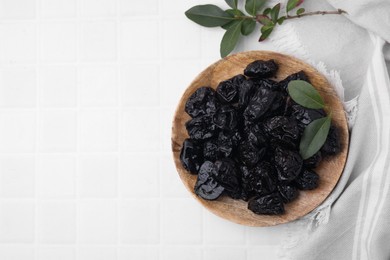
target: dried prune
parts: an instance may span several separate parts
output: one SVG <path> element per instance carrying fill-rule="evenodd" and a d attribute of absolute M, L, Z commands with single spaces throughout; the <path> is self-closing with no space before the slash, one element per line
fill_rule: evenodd
<path fill-rule="evenodd" d="M 257 60 L 247 65 L 246 69 L 245 67 L 244 74 L 245 75 L 252 78 L 264 78 L 271 77 L 275 75 L 278 69 L 278 66 L 274 60 L 262 61 L 264 60 Z"/>
<path fill-rule="evenodd" d="M 224 189 L 215 179 L 216 173 L 216 169 L 215 165 L 211 162 L 209 161 L 205 161 L 200 168 L 196 183 L 194 189 L 194 190 L 196 194 L 204 199 L 209 200 L 214 200 L 216 199 L 223 193 Z"/>
<path fill-rule="evenodd" d="M 219 128 L 223 129 L 230 130 L 234 129 L 237 125 L 237 115 L 235 110 L 233 106 L 225 105 L 227 106 L 222 106 L 213 117 L 213 121 L 215 125 Z"/>
<path fill-rule="evenodd" d="M 246 127 L 245 132 L 246 132 L 248 141 L 251 142 L 257 146 L 264 146 L 264 145 L 266 142 L 266 137 L 262 127 L 261 128 L 259 124 L 254 124 L 256 125 L 253 125 Z"/>
<path fill-rule="evenodd" d="M 251 99 L 243 114 L 246 121 L 250 121 L 253 122 L 257 120 L 263 116 L 272 106 L 275 98 L 277 95 L 277 93 L 268 89 L 259 88 L 255 93 Z"/>
<path fill-rule="evenodd" d="M 294 151 L 285 149 L 278 146 L 275 150 L 275 155 L 274 159 L 275 163 L 275 166 L 277 170 L 278 176 L 279 181 L 284 182 L 289 182 L 293 180 L 298 176 L 301 171 L 303 162 L 302 158 L 299 154 L 299 153 Z"/>
<path fill-rule="evenodd" d="M 286 90 L 288 86 L 288 83 L 293 80 L 302 80 L 310 83 L 310 81 L 308 77 L 305 73 L 304 71 L 299 71 L 299 72 L 292 74 L 287 77 L 281 81 L 279 83 L 279 87 L 282 89 Z"/>
<path fill-rule="evenodd" d="M 297 147 L 300 136 L 299 129 L 295 120 L 287 117 L 281 116 L 275 116 L 265 121 L 263 127 L 264 127 L 264 131 L 271 140 L 271 141 L 276 142 L 282 145 L 293 148 Z"/>
<path fill-rule="evenodd" d="M 319 178 L 318 174 L 314 171 L 312 170 L 304 169 L 301 173 L 294 181 L 295 186 L 299 189 L 302 190 L 310 190 L 314 189 L 318 187 Z"/>
<path fill-rule="evenodd" d="M 327 138 L 324 144 L 321 149 L 322 154 L 326 156 L 329 156 L 334 155 L 340 152 L 341 148 L 340 138 L 340 134 L 339 130 L 335 125 L 331 125 Z"/>
<path fill-rule="evenodd" d="M 289 112 L 293 118 L 294 118 L 298 121 L 298 125 L 301 131 L 303 131 L 305 127 L 315 120 L 326 116 L 325 110 L 321 109 L 313 109 L 305 108 L 300 105 L 295 103 L 295 104 L 291 105 L 290 111 Z"/>
<path fill-rule="evenodd" d="M 203 160 L 203 155 L 200 145 L 199 147 L 196 143 L 189 139 L 187 139 L 183 142 L 183 146 L 180 155 L 180 159 L 183 166 L 186 170 L 193 174 L 197 174 L 201 164 L 202 164 Z"/>
<path fill-rule="evenodd" d="M 248 80 L 248 81 L 252 81 L 254 86 L 257 88 L 266 88 L 272 90 L 279 90 L 280 88 L 279 83 L 275 81 L 270 79 L 258 78 L 253 78 Z"/>
<path fill-rule="evenodd" d="M 230 136 L 223 132 L 220 132 L 218 136 L 218 152 L 221 158 L 222 157 L 228 157 L 232 154 L 233 148 L 233 140 Z"/>
<path fill-rule="evenodd" d="M 268 194 L 274 191 L 276 187 L 275 180 L 275 170 L 269 162 L 263 161 L 257 165 L 251 170 L 245 168 L 241 169 L 242 171 L 241 179 L 242 181 L 242 186 L 246 193 L 248 197 Z"/>
<path fill-rule="evenodd" d="M 204 159 L 209 161 L 213 161 L 217 160 L 218 156 L 218 143 L 217 139 L 208 139 L 203 145 L 203 155 Z"/>
<path fill-rule="evenodd" d="M 231 103 L 237 100 L 238 94 L 238 89 L 241 83 L 245 81 L 245 77 L 242 75 L 238 75 L 230 79 L 220 82 L 218 86 L 217 87 L 216 91 L 218 99 L 223 103 Z"/>
<path fill-rule="evenodd" d="M 255 166 L 259 160 L 261 160 L 265 154 L 266 150 L 266 147 L 260 147 L 262 148 L 257 147 L 252 143 L 248 141 L 243 141 L 238 147 L 238 157 L 243 164 L 250 167 Z"/>
<path fill-rule="evenodd" d="M 318 167 L 318 166 L 322 159 L 321 150 L 314 154 L 314 155 L 307 159 L 303 161 L 305 167 L 309 169 L 315 168 Z"/>
<path fill-rule="evenodd" d="M 202 140 L 210 138 L 214 136 L 216 132 L 216 127 L 214 123 L 213 122 L 212 117 L 208 116 L 201 116 L 193 118 L 186 123 L 186 128 L 188 132 L 191 139 L 198 140 Z"/>
<path fill-rule="evenodd" d="M 215 172 L 218 183 L 224 188 L 227 193 L 232 195 L 236 195 L 241 193 L 239 178 L 238 179 L 239 173 L 237 169 L 233 160 L 226 158 L 225 159 L 219 160 L 215 162 L 216 172 Z"/>
<path fill-rule="evenodd" d="M 250 200 L 249 201 L 248 205 L 248 209 L 257 214 L 277 215 L 282 214 L 285 212 L 283 202 L 281 196 L 277 193 L 272 193 L 272 194 L 261 196 L 255 197 Z"/>
<path fill-rule="evenodd" d="M 253 88 L 254 84 L 253 81 L 247 80 L 246 80 L 239 86 L 238 91 L 238 97 L 239 95 L 238 102 L 238 107 L 241 109 L 245 108 L 248 104 L 252 96 Z"/>
<path fill-rule="evenodd" d="M 185 110 L 191 117 L 195 117 L 203 115 L 211 115 L 215 113 L 217 111 L 218 107 L 218 102 L 215 96 L 215 92 L 212 88 L 208 87 L 200 87 L 190 96 L 185 105 Z"/>
<path fill-rule="evenodd" d="M 292 201 L 298 196 L 298 192 L 297 188 L 291 185 L 280 184 L 279 186 L 278 184 L 278 190 L 284 203 L 288 203 Z"/>

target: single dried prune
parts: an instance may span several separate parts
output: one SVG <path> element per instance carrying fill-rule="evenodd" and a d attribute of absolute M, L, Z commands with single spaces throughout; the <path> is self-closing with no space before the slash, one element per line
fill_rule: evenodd
<path fill-rule="evenodd" d="M 232 131 L 234 132 L 230 132 L 226 135 L 230 136 L 230 137 L 232 141 L 233 146 L 236 147 L 237 147 L 243 138 L 240 132 L 238 131 Z"/>
<path fill-rule="evenodd" d="M 209 161 L 205 161 L 200 168 L 196 183 L 194 189 L 195 193 L 202 198 L 208 200 L 214 200 L 216 199 L 223 193 L 224 189 L 216 180 L 215 178 L 216 174 L 216 169 L 215 165 L 211 162 Z"/>
<path fill-rule="evenodd" d="M 272 194 L 261 196 L 255 197 L 250 200 L 248 204 L 248 209 L 257 214 L 277 215 L 282 214 L 285 212 L 283 203 L 282 199 L 278 193 L 272 193 Z"/>
<path fill-rule="evenodd" d="M 254 146 L 254 144 L 249 141 L 243 141 L 238 147 L 238 157 L 241 162 L 245 165 L 250 167 L 255 166 L 258 162 L 260 160 L 263 158 L 266 152 L 266 147 L 258 147 Z"/>
<path fill-rule="evenodd" d="M 215 125 L 219 128 L 229 130 L 233 130 L 237 125 L 237 115 L 235 110 L 233 106 L 225 105 L 227 106 L 222 106 L 213 117 L 213 121 Z"/>
<path fill-rule="evenodd" d="M 254 83 L 252 82 L 254 81 L 246 80 L 242 83 L 241 83 L 238 89 L 238 97 L 239 95 L 238 102 L 238 107 L 241 109 L 245 108 L 248 104 L 250 100 L 252 95 Z"/>
<path fill-rule="evenodd" d="M 260 118 L 272 107 L 274 100 L 277 95 L 278 94 L 274 91 L 273 91 L 266 89 L 259 88 L 253 96 L 250 101 L 244 112 L 244 117 L 246 121 L 254 122 Z"/>
<path fill-rule="evenodd" d="M 223 132 L 220 132 L 218 136 L 218 152 L 221 158 L 222 157 L 229 157 L 231 154 L 233 150 L 233 142 L 232 137 Z"/>
<path fill-rule="evenodd" d="M 315 120 L 326 116 L 325 110 L 321 109 L 313 109 L 305 108 L 300 105 L 295 103 L 295 104 L 291 105 L 289 113 L 290 113 L 292 117 L 296 119 L 298 121 L 298 125 L 301 131 L 303 131 L 305 127 Z"/>
<path fill-rule="evenodd" d="M 214 114 L 217 110 L 219 105 L 217 100 L 215 96 L 215 92 L 212 88 L 208 87 L 200 87 L 190 96 L 185 105 L 185 110 L 191 117 L 195 117 L 203 115 L 210 115 Z"/>
<path fill-rule="evenodd" d="M 274 191 L 276 187 L 274 176 L 276 175 L 275 170 L 270 163 L 264 161 L 256 165 L 251 171 L 246 168 L 240 170 L 242 170 L 241 174 L 242 186 L 246 193 L 248 197 L 268 194 Z"/>
<path fill-rule="evenodd" d="M 329 156 L 334 155 L 340 152 L 341 151 L 340 134 L 339 130 L 335 125 L 331 125 L 327 138 L 324 144 L 321 149 L 322 154 L 326 156 Z"/>
<path fill-rule="evenodd" d="M 271 77 L 275 75 L 278 69 L 278 65 L 276 64 L 274 60 L 262 61 L 264 60 L 257 60 L 247 65 L 246 69 L 245 67 L 244 74 L 245 75 L 252 78 L 264 78 Z"/>
<path fill-rule="evenodd" d="M 279 181 L 285 182 L 289 182 L 293 180 L 298 176 L 301 171 L 303 162 L 302 158 L 299 154 L 298 152 L 293 151 L 289 150 L 279 147 L 278 146 L 275 150 L 275 155 L 274 159 L 275 163 L 275 166 L 277 170 L 278 176 Z"/>
<path fill-rule="evenodd" d="M 238 89 L 240 85 L 245 79 L 246 78 L 242 75 L 238 75 L 230 79 L 220 82 L 218 86 L 217 87 L 216 91 L 218 99 L 223 103 L 232 103 L 237 100 L 238 94 Z"/>
<path fill-rule="evenodd" d="M 294 181 L 295 186 L 299 189 L 302 190 L 310 190 L 314 189 L 318 187 L 319 178 L 318 174 L 314 171 L 312 170 L 304 169 L 301 173 Z"/>
<path fill-rule="evenodd" d="M 186 139 L 183 143 L 183 146 L 180 155 L 180 159 L 183 166 L 186 170 L 193 174 L 197 174 L 201 164 L 202 164 L 203 159 L 202 152 L 201 148 L 194 142 L 190 139 Z"/>
<path fill-rule="evenodd" d="M 208 139 L 203 145 L 203 155 L 204 159 L 209 161 L 213 161 L 217 160 L 218 156 L 218 143 L 217 139 Z"/>
<path fill-rule="evenodd" d="M 253 79 L 249 79 L 249 81 L 252 81 L 256 89 L 257 88 L 266 88 L 272 90 L 279 90 L 279 83 L 273 80 L 269 79 L 255 78 L 251 78 Z"/>
<path fill-rule="evenodd" d="M 318 167 L 318 166 L 322 159 L 321 150 L 314 154 L 314 155 L 307 159 L 303 161 L 305 167 L 309 169 L 315 168 Z"/>
<path fill-rule="evenodd" d="M 295 80 L 302 80 L 310 83 L 310 81 L 308 77 L 305 73 L 304 71 L 299 71 L 299 72 L 292 74 L 287 77 L 283 80 L 279 82 L 279 87 L 284 90 L 287 90 L 288 84 L 290 81 Z"/>
<path fill-rule="evenodd" d="M 281 116 L 275 116 L 265 121 L 263 125 L 264 131 L 271 140 L 271 141 L 279 143 L 282 145 L 293 148 L 297 147 L 300 136 L 299 129 L 295 120 L 287 117 Z"/>
<path fill-rule="evenodd" d="M 247 138 L 249 142 L 251 142 L 257 146 L 264 146 L 264 143 L 266 143 L 266 137 L 262 127 L 259 126 L 259 124 L 254 124 L 256 125 L 253 125 L 246 127 L 245 132 L 247 134 Z"/>
<path fill-rule="evenodd" d="M 240 184 L 238 176 L 239 176 L 239 173 L 237 169 L 233 160 L 226 158 L 225 159 L 219 160 L 215 162 L 216 172 L 215 171 L 216 177 L 216 179 L 221 186 L 224 187 L 225 191 L 230 195 L 236 195 L 241 194 Z"/>
<path fill-rule="evenodd" d="M 278 186 L 278 190 L 284 203 L 288 203 L 294 200 L 298 195 L 299 194 L 297 188 L 291 185 L 287 185 L 281 184 L 279 185 Z"/>
<path fill-rule="evenodd" d="M 214 136 L 216 132 L 216 127 L 214 123 L 212 121 L 212 117 L 208 116 L 201 116 L 194 118 L 186 122 L 186 128 L 188 132 L 191 139 L 198 140 L 202 140 L 210 138 Z"/>

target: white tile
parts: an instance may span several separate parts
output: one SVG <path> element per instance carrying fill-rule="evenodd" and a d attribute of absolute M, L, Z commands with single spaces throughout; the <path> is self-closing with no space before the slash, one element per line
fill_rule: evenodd
<path fill-rule="evenodd" d="M 77 260 L 115 260 L 117 259 L 116 248 L 110 247 L 80 247 Z"/>
<path fill-rule="evenodd" d="M 158 154 L 153 154 L 149 153 L 145 154 L 135 154 L 126 154 L 122 155 L 121 160 L 121 172 L 120 174 L 121 196 L 125 197 L 136 198 L 151 198 L 159 196 L 159 158 Z"/>
<path fill-rule="evenodd" d="M 136 246 L 128 247 L 120 247 L 119 249 L 118 260 L 133 260 L 131 259 L 138 260 L 159 260 L 159 251 L 158 247 L 154 247 L 147 245 L 149 246 L 145 246 L 135 247 Z M 177 260 L 175 259 L 170 259 L 173 260 Z"/>
<path fill-rule="evenodd" d="M 40 105 L 46 107 L 74 107 L 76 104 L 77 75 L 75 67 L 71 66 L 51 66 L 49 67 L 44 67 L 39 71 L 40 75 Z"/>
<path fill-rule="evenodd" d="M 81 105 L 85 107 L 94 106 L 115 106 L 117 103 L 118 86 L 116 72 L 117 74 L 116 68 L 111 66 L 100 66 L 96 67 L 87 67 L 81 68 L 80 73 L 80 81 L 81 101 Z"/>
<path fill-rule="evenodd" d="M 0 42 L 0 63 L 7 63 L 11 64 L 16 63 L 31 63 L 35 62 L 36 58 L 36 26 L 32 23 L 26 23 L 6 24 L 2 23 L 4 24 L 0 24 L 0 38 L 2 39 Z"/>
<path fill-rule="evenodd" d="M 45 62 L 68 62 L 75 61 L 76 57 L 76 24 L 72 22 L 65 23 L 42 23 L 40 30 L 40 59 Z"/>
<path fill-rule="evenodd" d="M 206 67 L 220 59 L 220 42 L 225 32 L 226 31 L 219 28 L 202 28 L 201 33 L 201 43 L 200 43 L 202 55 L 205 59 L 205 63 L 203 67 Z M 242 37 L 239 41 L 245 41 Z"/>
<path fill-rule="evenodd" d="M 158 202 L 151 200 L 146 200 L 138 199 L 140 200 L 127 201 L 123 201 L 120 206 L 120 238 L 122 243 L 129 244 L 155 244 L 159 242 L 160 226 L 160 216 L 159 206 Z"/>
<path fill-rule="evenodd" d="M 37 229 L 39 241 L 40 243 L 49 244 L 65 244 L 74 243 L 76 238 L 76 205 L 72 202 L 49 201 L 45 201 L 40 203 L 38 207 L 38 224 Z"/>
<path fill-rule="evenodd" d="M 121 78 L 120 82 L 121 88 L 122 105 L 127 106 L 150 107 L 154 107 L 158 106 L 160 101 L 159 74 L 159 66 L 155 64 L 132 64 L 134 65 L 123 66 L 121 69 Z"/>
<path fill-rule="evenodd" d="M 79 181 L 80 179 L 79 188 L 80 196 L 86 198 L 110 198 L 115 197 L 117 193 L 118 159 L 116 155 L 111 155 L 107 154 L 105 155 L 87 155 L 80 157 L 79 162 Z"/>
<path fill-rule="evenodd" d="M 35 167 L 35 163 L 33 155 L 20 155 L 16 156 L 0 156 L 0 174 L 1 178 L 0 183 L 0 193 L 1 197 L 6 198 L 30 198 L 34 196 L 34 183 Z"/>
<path fill-rule="evenodd" d="M 0 231 L 0 243 L 32 243 L 34 240 L 34 202 L 8 201 L 10 202 L 2 202 L 0 205 Z"/>
<path fill-rule="evenodd" d="M 42 154 L 39 156 L 38 171 L 38 196 L 42 198 L 73 198 L 75 195 L 75 187 L 76 165 L 76 160 L 75 156 L 71 155 L 67 155 L 61 154 L 62 155 L 52 154 Z"/>
<path fill-rule="evenodd" d="M 83 0 L 81 6 L 81 12 L 83 16 L 89 17 L 110 16 L 114 16 L 116 13 L 116 0 Z"/>
<path fill-rule="evenodd" d="M 0 249 L 0 259 L 9 260 L 34 260 L 34 248 L 30 246 L 12 246 L 8 245 L 6 246 L 1 246 Z"/>
<path fill-rule="evenodd" d="M 6 69 L 2 69 L 0 72 L 0 107 L 32 107 L 36 105 L 36 73 L 35 69 L 31 68 L 24 68 Z"/>
<path fill-rule="evenodd" d="M 164 53 L 164 58 L 170 59 L 181 58 L 179 59 L 190 58 L 200 58 L 200 27 L 196 24 L 188 21 L 184 16 L 182 19 L 165 20 L 163 24 L 163 31 L 164 39 L 163 43 Z M 180 37 L 177 36 L 180 35 Z"/>
<path fill-rule="evenodd" d="M 260 255 L 262 259 L 274 260 L 279 259 L 281 258 L 278 256 L 278 252 L 280 251 L 280 246 L 262 246 L 258 247 L 249 247 L 247 251 L 247 256 L 246 260 L 258 260 Z"/>
<path fill-rule="evenodd" d="M 204 240 L 207 245 L 215 245 L 213 244 L 221 245 L 225 245 L 230 244 L 234 245 L 245 244 L 245 227 L 228 221 L 216 216 L 210 212 L 206 212 L 205 215 L 205 224 L 204 222 L 205 227 Z"/>
<path fill-rule="evenodd" d="M 158 13 L 159 1 L 157 0 L 150 0 L 136 1 L 120 0 L 120 7 L 121 13 L 123 16 L 127 16 L 134 17 L 132 16 L 151 15 L 157 15 Z"/>
<path fill-rule="evenodd" d="M 161 190 L 163 198 L 190 198 L 190 193 L 186 189 L 179 176 L 174 163 L 172 154 L 168 153 L 170 154 L 165 154 L 161 155 L 160 164 L 160 172 L 162 188 Z"/>
<path fill-rule="evenodd" d="M 199 4 L 199 0 L 188 0 L 184 1 L 180 0 L 172 0 L 168 1 L 162 1 L 161 3 L 162 15 L 165 17 L 183 17 L 185 11 L 186 11 L 192 7 Z M 217 5 L 222 6 L 222 2 L 216 1 L 215 2 Z"/>
<path fill-rule="evenodd" d="M 38 252 L 38 260 L 75 260 L 76 256 L 75 249 L 71 247 L 42 247 L 37 250 Z"/>
<path fill-rule="evenodd" d="M 160 142 L 159 115 L 158 109 L 133 109 L 129 110 L 123 111 L 122 118 L 122 127 L 121 131 L 122 137 L 122 146 L 124 151 L 137 152 L 150 152 L 159 151 L 160 147 Z"/>
<path fill-rule="evenodd" d="M 246 227 L 247 231 L 247 238 L 248 244 L 253 245 L 279 245 L 283 238 L 285 234 L 285 226 L 283 225 L 276 225 L 278 226 L 266 227 L 257 228 L 255 227 Z"/>
<path fill-rule="evenodd" d="M 173 199 L 169 200 L 164 200 L 162 207 L 163 208 L 161 217 L 162 221 L 162 241 L 167 244 L 202 244 L 202 213 L 201 206 L 193 199 Z"/>
<path fill-rule="evenodd" d="M 76 0 L 40 0 L 41 2 L 41 13 L 43 17 L 48 18 L 70 18 L 75 16 L 76 14 Z"/>
<path fill-rule="evenodd" d="M 1 0 L 0 3 L 1 8 L 0 9 L 0 19 L 30 19 L 35 17 L 36 12 L 35 7 L 36 5 L 35 0 Z"/>
<path fill-rule="evenodd" d="M 160 40 L 159 37 L 159 21 L 155 20 L 132 20 L 130 21 L 123 21 L 121 25 L 121 58 L 125 60 L 130 60 L 139 59 L 144 60 L 157 59 L 159 55 L 159 48 L 160 44 L 158 44 Z M 175 40 L 178 38 L 176 35 Z M 146 31 L 145 28 L 149 28 Z"/>
<path fill-rule="evenodd" d="M 161 140 L 162 150 L 168 152 L 172 151 L 172 143 L 171 139 L 172 133 L 172 125 L 176 107 L 172 106 L 168 108 L 161 108 L 160 111 L 160 122 L 161 136 Z"/>
<path fill-rule="evenodd" d="M 245 249 L 238 248 L 224 247 L 215 247 L 211 248 L 208 248 L 204 250 L 204 260 L 213 260 L 217 259 L 232 260 L 246 260 L 246 254 Z"/>
<path fill-rule="evenodd" d="M 36 118 L 35 111 L 0 111 L 0 152 L 33 152 L 35 148 L 35 144 L 36 122 Z"/>
<path fill-rule="evenodd" d="M 81 32 L 81 57 L 83 61 L 111 61 L 116 59 L 116 26 L 115 22 L 87 22 L 82 25 Z"/>
<path fill-rule="evenodd" d="M 75 111 L 55 110 L 49 110 L 41 113 L 40 132 L 40 150 L 43 152 L 74 152 L 76 149 L 76 128 L 77 120 Z"/>
<path fill-rule="evenodd" d="M 80 140 L 81 150 L 85 152 L 94 152 L 98 151 L 103 152 L 112 152 L 117 151 L 118 143 L 118 112 L 115 110 L 82 110 L 80 113 L 81 133 Z"/>
<path fill-rule="evenodd" d="M 182 246 L 178 247 L 178 246 L 174 247 L 170 246 L 168 247 L 164 247 L 162 251 L 162 259 L 160 260 L 177 260 L 181 259 L 192 260 L 197 260 L 202 259 L 202 250 L 198 247 L 194 247 Z"/>
<path fill-rule="evenodd" d="M 112 200 L 95 200 L 91 201 L 82 201 L 79 205 L 79 214 L 80 218 L 79 227 L 79 240 L 81 243 L 94 244 L 115 244 L 117 239 L 117 206 L 116 201 Z"/>

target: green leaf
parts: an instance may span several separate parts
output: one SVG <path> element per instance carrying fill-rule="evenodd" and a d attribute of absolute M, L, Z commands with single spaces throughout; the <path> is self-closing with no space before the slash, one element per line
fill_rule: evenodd
<path fill-rule="evenodd" d="M 271 17 L 274 23 L 276 23 L 277 22 L 280 10 L 281 3 L 280 5 L 280 3 L 276 5 L 272 8 L 270 15 L 271 13 Z"/>
<path fill-rule="evenodd" d="M 246 19 L 244 20 L 243 20 L 241 29 L 241 33 L 246 36 L 250 34 L 254 31 L 256 24 L 256 22 L 254 20 L 250 19 Z"/>
<path fill-rule="evenodd" d="M 304 1 L 302 0 L 289 0 L 286 7 L 286 11 L 288 12 L 290 11 L 301 4 Z"/>
<path fill-rule="evenodd" d="M 220 47 L 220 51 L 221 57 L 226 57 L 235 47 L 238 41 L 241 32 L 242 22 L 241 20 L 239 23 L 236 23 L 229 28 L 225 33 L 222 39 Z"/>
<path fill-rule="evenodd" d="M 299 8 L 296 12 L 297 15 L 300 15 L 305 12 L 305 8 Z"/>
<path fill-rule="evenodd" d="M 267 8 L 263 11 L 263 15 L 267 15 L 271 12 L 271 8 Z"/>
<path fill-rule="evenodd" d="M 238 4 L 238 0 L 225 0 L 225 1 L 231 8 L 236 9 Z"/>
<path fill-rule="evenodd" d="M 227 30 L 231 27 L 238 23 L 242 22 L 242 20 L 234 20 L 222 26 L 221 27 L 226 30 Z"/>
<path fill-rule="evenodd" d="M 200 25 L 207 27 L 215 27 L 224 25 L 228 23 L 234 19 L 234 17 L 217 6 L 213 5 L 198 5 L 191 8 L 184 13 L 186 14 L 187 18 Z"/>
<path fill-rule="evenodd" d="M 289 82 L 288 86 L 288 90 L 289 94 L 294 101 L 299 104 L 307 108 L 317 109 L 324 108 L 325 105 L 323 100 L 321 96 L 317 90 L 309 83 L 305 81 L 299 80 L 294 80 Z"/>
<path fill-rule="evenodd" d="M 286 16 L 283 16 L 279 18 L 277 22 L 279 25 L 282 25 L 286 18 Z"/>
<path fill-rule="evenodd" d="M 266 15 L 257 15 L 256 19 L 257 19 L 258 22 L 264 25 L 271 25 L 273 23 L 271 19 Z"/>
<path fill-rule="evenodd" d="M 248 13 L 249 14 L 254 16 L 259 12 L 266 2 L 268 0 L 246 0 L 245 7 L 245 9 Z"/>
<path fill-rule="evenodd" d="M 241 11 L 237 9 L 227 9 L 229 10 L 225 10 L 225 12 L 234 17 L 237 16 L 245 16 L 245 14 Z"/>
<path fill-rule="evenodd" d="M 268 38 L 271 33 L 272 33 L 274 27 L 273 23 L 272 25 L 266 25 L 261 28 L 261 31 L 262 33 L 259 39 L 259 42 L 263 41 Z"/>
<path fill-rule="evenodd" d="M 331 123 L 331 116 L 329 116 L 315 120 L 308 125 L 305 129 L 302 136 L 300 143 L 300 153 L 303 159 L 308 159 L 321 149 L 327 138 L 329 131 Z"/>

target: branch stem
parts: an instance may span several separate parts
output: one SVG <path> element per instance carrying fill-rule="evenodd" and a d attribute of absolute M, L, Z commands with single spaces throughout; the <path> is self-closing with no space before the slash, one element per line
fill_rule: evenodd
<path fill-rule="evenodd" d="M 292 16 L 288 15 L 286 16 L 286 20 L 291 19 L 300 18 L 300 17 L 316 15 L 323 15 L 336 14 L 340 14 L 347 13 L 347 12 L 341 9 L 339 9 L 335 11 L 321 11 L 309 12 L 298 15 L 294 15 Z"/>

